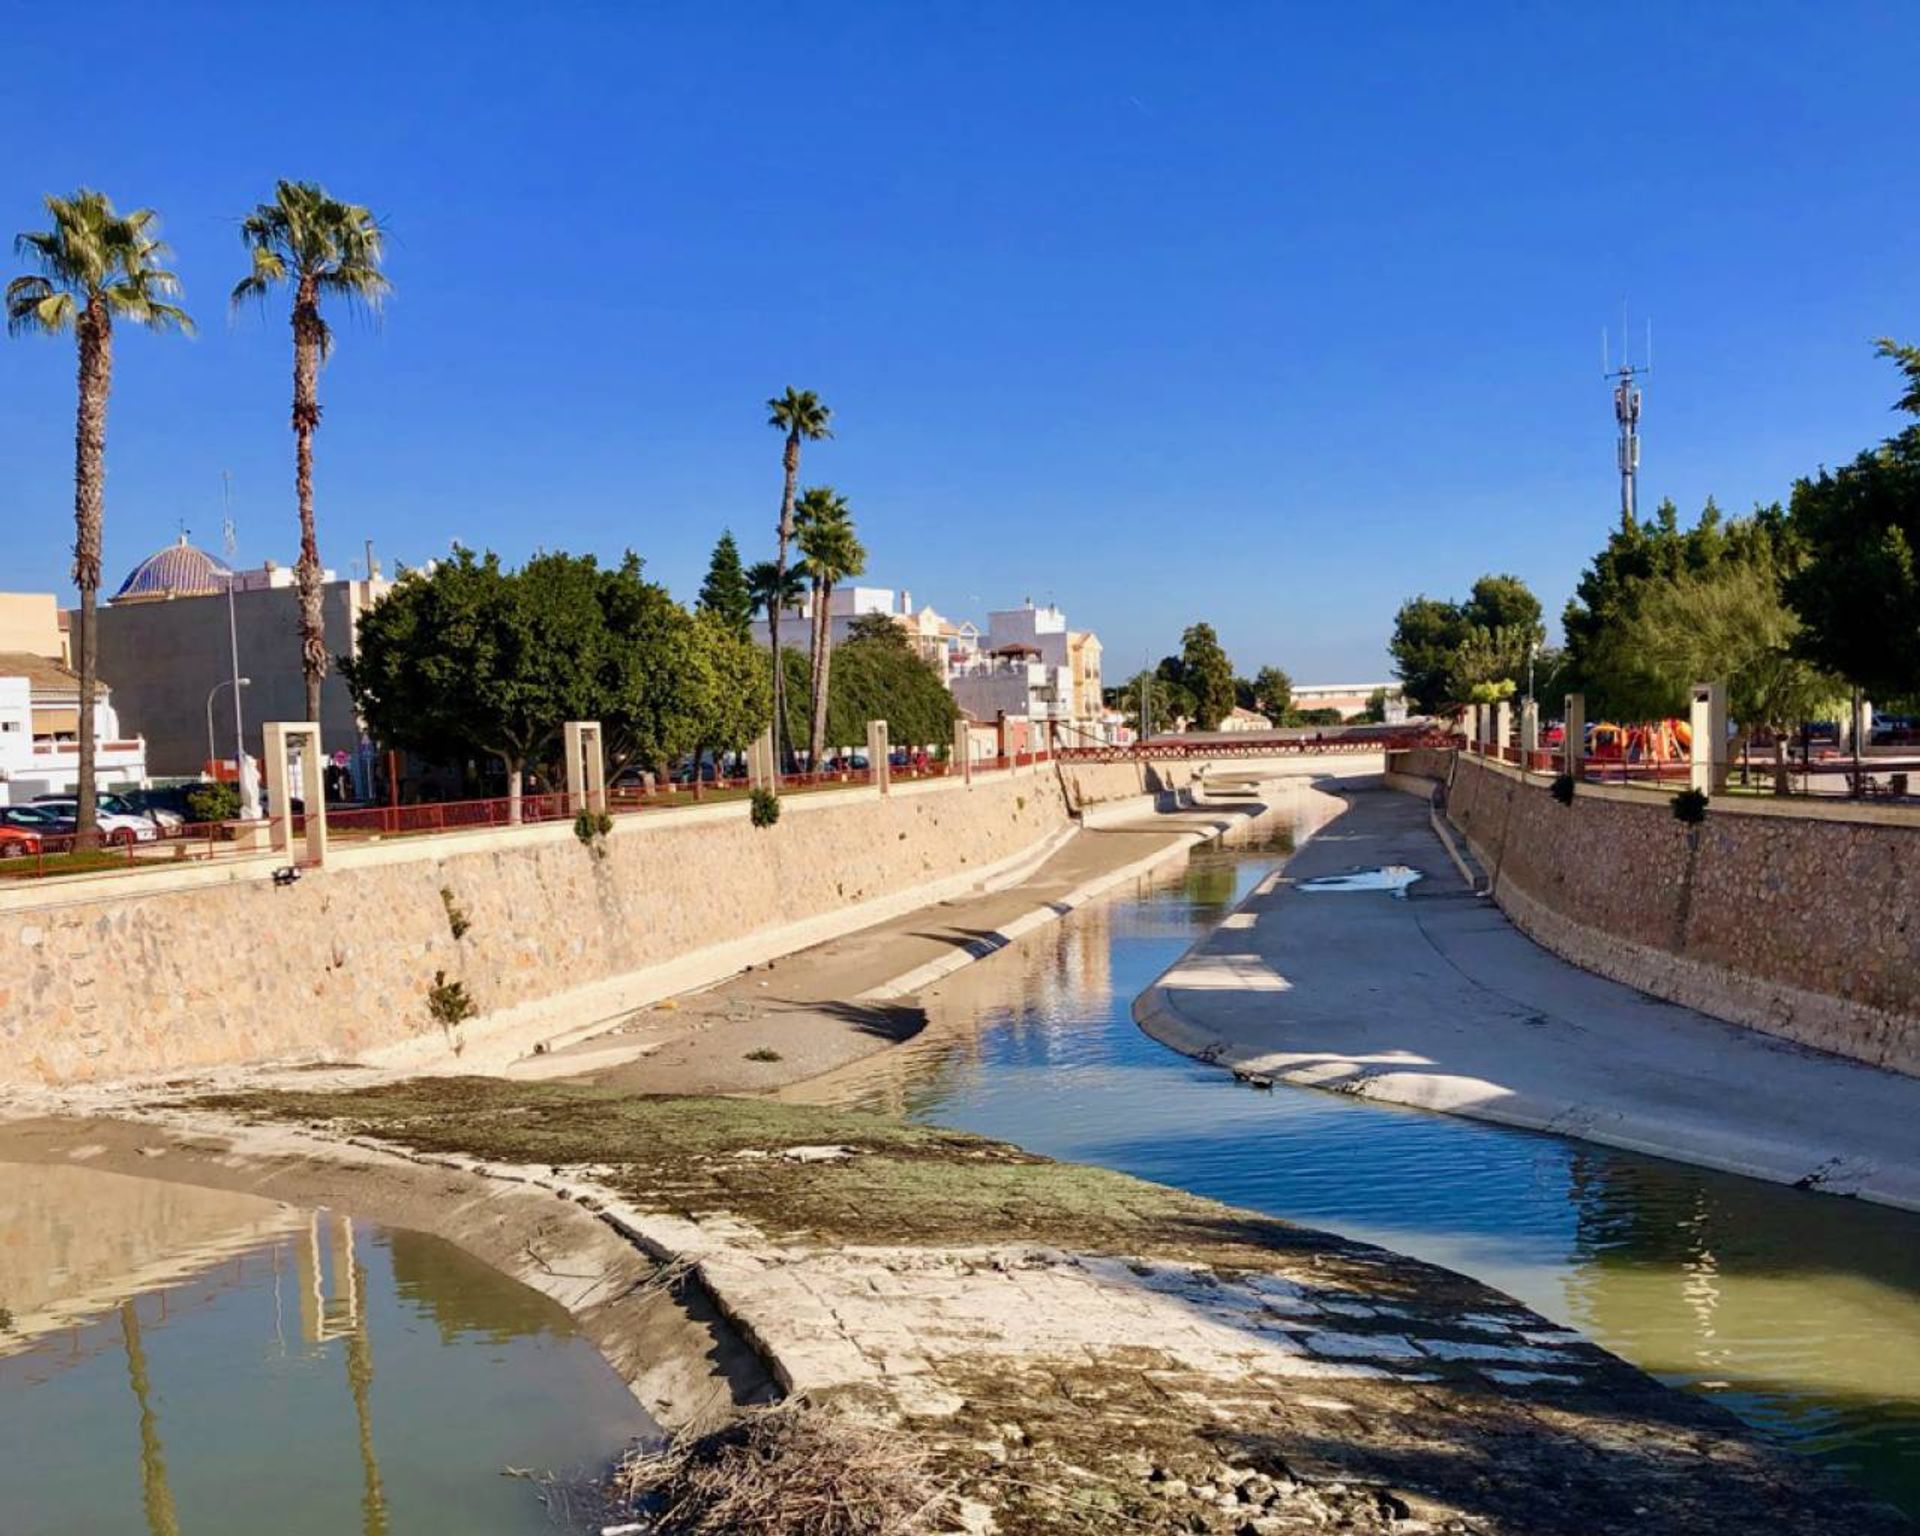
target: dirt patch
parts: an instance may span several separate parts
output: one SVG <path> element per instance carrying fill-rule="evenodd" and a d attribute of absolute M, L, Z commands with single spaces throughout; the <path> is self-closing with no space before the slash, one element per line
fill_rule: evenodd
<path fill-rule="evenodd" d="M 264 1122 L 307 1121 L 330 1135 L 373 1136 L 428 1156 L 473 1157 L 624 1208 L 641 1226 L 687 1243 L 721 1308 L 796 1394 L 911 1438 L 967 1528 L 1014 1536 L 1107 1531 L 1262 1536 L 1331 1528 L 1396 1536 L 1588 1536 L 1610 1532 L 1866 1535 L 1909 1529 L 1899 1517 L 1757 1441 L 1719 1407 L 1675 1392 L 1475 1281 L 1390 1253 L 1099 1170 L 1052 1163 L 1000 1142 L 848 1111 L 754 1100 L 626 1098 L 581 1085 L 439 1080 L 353 1092 L 233 1094 L 205 1103 Z"/>

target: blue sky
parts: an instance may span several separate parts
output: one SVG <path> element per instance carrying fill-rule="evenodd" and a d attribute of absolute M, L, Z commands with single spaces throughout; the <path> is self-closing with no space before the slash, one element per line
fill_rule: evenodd
<path fill-rule="evenodd" d="M 325 11 L 89 8 L 100 50 L 12 2 L 0 230 L 40 227 L 38 196 L 84 183 L 162 211 L 202 334 L 191 342 L 122 338 L 110 421 L 107 562 L 111 580 L 185 523 L 217 548 L 221 470 L 232 470 L 243 559 L 294 555 L 285 312 L 227 318 L 224 295 L 243 268 L 235 222 L 282 175 L 317 179 L 389 221 L 395 301 L 378 331 L 346 320 L 323 386 L 317 479 L 323 555 L 343 571 L 370 537 L 384 560 L 424 561 L 456 538 L 518 558 L 536 547 L 642 552 L 653 574 L 691 598 L 718 530 L 731 525 L 752 558 L 770 552 L 780 467 L 761 401 L 791 382 L 835 406 L 838 439 L 809 451 L 802 473 L 849 496 L 872 554 L 871 577 L 959 615 L 1047 596 L 1102 633 L 1115 679 L 1208 617 L 1243 670 L 1276 661 L 1304 682 L 1383 674 L 1391 612 L 1409 592 L 1456 593 L 1489 568 L 1523 575 L 1555 613 L 1615 514 L 1610 414 L 1598 338 L 1626 302 L 1655 321 L 1656 371 L 1647 390 L 1643 498 L 1742 509 L 1893 430 L 1891 372 L 1869 356 L 1875 334 L 1920 335 L 1912 63 L 1920 54 L 1920 9 L 1909 5 L 1612 6 L 860 4 L 329 7 Z M 69 342 L 0 344 L 0 588 L 68 590 L 73 360 Z"/>

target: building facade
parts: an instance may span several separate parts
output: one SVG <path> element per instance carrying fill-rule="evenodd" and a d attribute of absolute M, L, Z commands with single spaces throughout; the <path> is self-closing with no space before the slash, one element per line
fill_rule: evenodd
<path fill-rule="evenodd" d="M 239 675 L 249 680 L 242 690 L 243 734 L 249 756 L 263 757 L 263 724 L 306 719 L 305 682 L 301 662 L 298 597 L 290 569 L 273 564 L 235 573 L 183 539 L 138 564 L 97 615 L 100 673 L 114 680 L 116 706 L 124 719 L 145 736 L 149 771 L 157 777 L 190 777 L 207 772 L 211 715 L 214 759 L 231 760 L 233 753 L 233 705 L 228 692 L 234 670 L 226 588 L 231 574 Z M 392 587 L 386 578 L 341 580 L 323 572 L 322 608 L 326 649 L 336 660 L 322 684 L 321 741 L 324 752 L 345 751 L 356 774 L 363 773 L 362 728 L 336 659 L 356 653 L 358 618 Z"/>
<path fill-rule="evenodd" d="M 66 661 L 68 646 L 54 594 L 0 594 L 0 804 L 22 804 L 41 794 L 72 793 L 78 785 L 78 737 L 82 702 L 79 678 Z M 96 748 L 96 786 L 103 790 L 142 787 L 147 781 L 146 746 L 137 736 L 124 736 L 107 684 L 97 680 L 92 707 Z"/>

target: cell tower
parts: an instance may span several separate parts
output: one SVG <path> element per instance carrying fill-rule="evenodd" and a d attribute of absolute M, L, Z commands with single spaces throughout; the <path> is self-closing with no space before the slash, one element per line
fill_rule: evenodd
<path fill-rule="evenodd" d="M 1637 380 L 1651 372 L 1651 323 L 1647 325 L 1646 348 L 1642 364 L 1636 366 L 1631 363 L 1626 341 L 1627 332 L 1623 313 L 1622 361 L 1618 369 L 1612 366 L 1607 332 L 1603 329 L 1603 376 L 1613 383 L 1613 400 L 1618 432 L 1617 455 L 1621 484 L 1621 511 L 1623 531 L 1632 531 L 1637 521 L 1637 475 L 1640 463 L 1640 445 L 1638 428 L 1643 396 Z"/>

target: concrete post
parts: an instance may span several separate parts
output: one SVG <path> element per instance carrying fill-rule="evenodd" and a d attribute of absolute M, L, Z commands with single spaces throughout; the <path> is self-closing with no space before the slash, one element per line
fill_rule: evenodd
<path fill-rule="evenodd" d="M 776 788 L 774 766 L 774 757 L 771 727 L 758 736 L 750 746 L 748 754 L 748 775 L 750 787 L 771 789 Z"/>
<path fill-rule="evenodd" d="M 267 722 L 263 728 L 267 787 L 272 816 L 274 849 L 292 858 L 294 847 L 294 759 L 298 755 L 305 827 L 305 862 L 314 866 L 324 866 L 327 846 L 323 772 L 318 725 L 308 722 Z"/>
<path fill-rule="evenodd" d="M 969 722 L 964 718 L 955 720 L 951 753 L 950 774 L 957 774 L 968 784 L 972 783 L 973 771 Z"/>
<path fill-rule="evenodd" d="M 867 755 L 874 785 L 884 794 L 890 793 L 890 755 L 888 731 L 888 723 L 883 720 L 869 720 L 867 724 Z"/>
<path fill-rule="evenodd" d="M 1493 730 L 1495 755 L 1504 760 L 1512 744 L 1513 728 L 1513 715 L 1511 703 L 1506 700 L 1501 700 L 1493 706 L 1494 725 Z"/>
<path fill-rule="evenodd" d="M 1522 705 L 1519 724 L 1519 742 L 1522 755 L 1523 766 L 1531 767 L 1534 754 L 1539 751 L 1539 711 L 1537 700 L 1529 698 Z"/>
<path fill-rule="evenodd" d="M 1693 687 L 1690 711 L 1690 787 L 1710 795 L 1725 791 L 1728 767 L 1726 734 L 1727 720 L 1725 683 L 1699 683 Z"/>
<path fill-rule="evenodd" d="M 1489 745 L 1491 738 L 1491 713 L 1489 704 L 1477 703 L 1472 706 L 1474 713 L 1474 734 L 1473 738 L 1477 748 L 1484 753 Z"/>
<path fill-rule="evenodd" d="M 604 756 L 601 727 L 598 721 L 570 721 L 563 724 L 564 772 L 570 812 L 576 816 L 585 811 L 601 813 L 607 809 Z"/>
<path fill-rule="evenodd" d="M 1582 760 L 1584 756 L 1586 723 L 1584 693 L 1571 693 L 1565 696 L 1563 709 L 1564 721 L 1564 736 L 1561 756 L 1563 771 L 1576 779 L 1580 776 Z"/>

